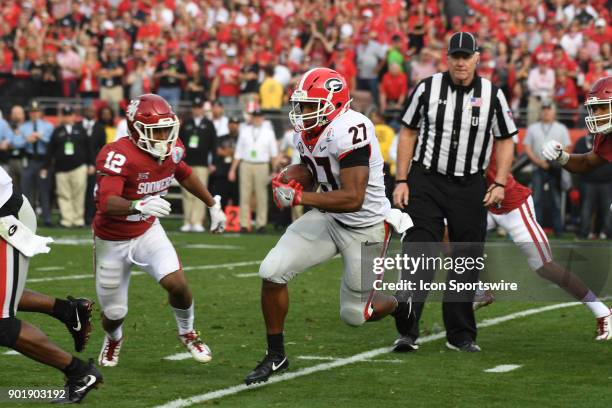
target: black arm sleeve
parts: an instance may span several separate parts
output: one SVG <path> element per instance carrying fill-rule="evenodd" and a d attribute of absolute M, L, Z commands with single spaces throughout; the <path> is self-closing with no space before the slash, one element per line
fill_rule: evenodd
<path fill-rule="evenodd" d="M 360 166 L 369 166 L 369 162 L 371 147 L 368 143 L 368 145 L 362 147 L 354 150 L 344 155 L 340 160 L 340 168 L 346 168 Z"/>

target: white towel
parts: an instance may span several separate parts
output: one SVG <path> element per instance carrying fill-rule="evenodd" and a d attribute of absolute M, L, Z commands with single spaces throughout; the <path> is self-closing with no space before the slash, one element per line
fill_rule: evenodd
<path fill-rule="evenodd" d="M 25 256 L 30 257 L 42 253 L 48 253 L 50 249 L 47 244 L 54 242 L 52 238 L 39 236 L 37 235 L 15 217 L 11 215 L 12 216 L 0 217 L 0 236 Z"/>
<path fill-rule="evenodd" d="M 414 226 L 413 222 L 411 218 L 407 213 L 403 212 L 398 209 L 392 208 L 386 213 L 385 217 L 385 221 L 391 225 L 398 234 L 402 234 L 406 231 Z"/>

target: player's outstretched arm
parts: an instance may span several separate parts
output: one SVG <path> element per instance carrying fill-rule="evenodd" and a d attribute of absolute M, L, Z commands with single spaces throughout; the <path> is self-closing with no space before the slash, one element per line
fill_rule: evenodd
<path fill-rule="evenodd" d="M 545 144 L 542 150 L 543 156 L 547 159 L 557 161 L 567 170 L 573 173 L 584 173 L 589 172 L 606 163 L 606 161 L 598 155 L 592 151 L 582 154 L 570 154 L 564 151 L 562 146 L 558 141 L 551 140 Z"/>
<path fill-rule="evenodd" d="M 188 177 L 183 180 L 179 182 L 182 186 L 195 196 L 205 203 L 209 207 L 215 206 L 215 201 L 210 193 L 203 183 L 193 171 Z"/>
<path fill-rule="evenodd" d="M 340 180 L 341 188 L 333 191 L 316 193 L 310 192 L 303 192 L 301 203 L 303 205 L 310 206 L 331 212 L 343 213 L 344 212 L 354 212 L 360 210 L 363 204 L 367 184 L 369 177 L 369 166 L 355 166 L 340 169 Z"/>
<path fill-rule="evenodd" d="M 593 151 L 583 154 L 571 154 L 567 162 L 563 167 L 567 170 L 573 173 L 584 173 L 589 172 L 602 165 L 606 163 L 606 161 L 595 153 Z"/>

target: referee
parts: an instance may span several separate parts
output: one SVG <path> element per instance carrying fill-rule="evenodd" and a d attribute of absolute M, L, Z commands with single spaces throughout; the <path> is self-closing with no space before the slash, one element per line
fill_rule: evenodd
<path fill-rule="evenodd" d="M 443 240 L 446 218 L 453 257 L 465 256 L 476 257 L 482 256 L 486 231 L 487 206 L 500 204 L 504 197 L 504 187 L 511 165 L 514 147 L 512 137 L 518 132 L 511 116 L 510 109 L 502 91 L 488 80 L 476 75 L 479 53 L 475 37 L 470 32 L 457 32 L 450 38 L 448 50 L 448 71 L 424 79 L 416 86 L 404 109 L 397 156 L 396 186 L 393 195 L 394 204 L 409 213 L 415 225 L 403 239 L 403 252 L 409 256 L 440 256 L 439 245 L 433 244 Z M 454 350 L 473 352 L 481 351 L 475 341 L 477 330 L 472 307 L 473 292 L 459 295 L 446 292 L 443 299 L 443 318 L 446 329 L 447 347 Z M 400 337 L 394 342 L 394 351 L 415 351 L 419 347 L 415 342 L 419 334 L 419 321 L 428 292 L 416 290 L 414 294 L 414 313 L 407 319 L 395 319 Z M 497 150 L 497 174 L 494 183 L 487 188 L 483 174 L 487 168 L 494 142 Z M 447 280 L 454 279 L 460 282 L 477 282 L 479 272 L 473 268 L 462 273 L 458 270 L 448 272 Z M 409 280 L 431 282 L 435 271 L 423 269 L 411 272 Z M 453 244 L 458 242 L 474 244 Z"/>

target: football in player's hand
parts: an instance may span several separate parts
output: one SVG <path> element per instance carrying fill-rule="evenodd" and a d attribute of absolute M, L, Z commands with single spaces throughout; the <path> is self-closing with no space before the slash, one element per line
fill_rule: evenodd
<path fill-rule="evenodd" d="M 312 173 L 308 166 L 304 164 L 294 164 L 286 167 L 279 173 L 281 183 L 289 183 L 289 181 L 294 180 L 303 186 L 304 191 L 311 191 L 314 185 L 314 181 Z"/>

